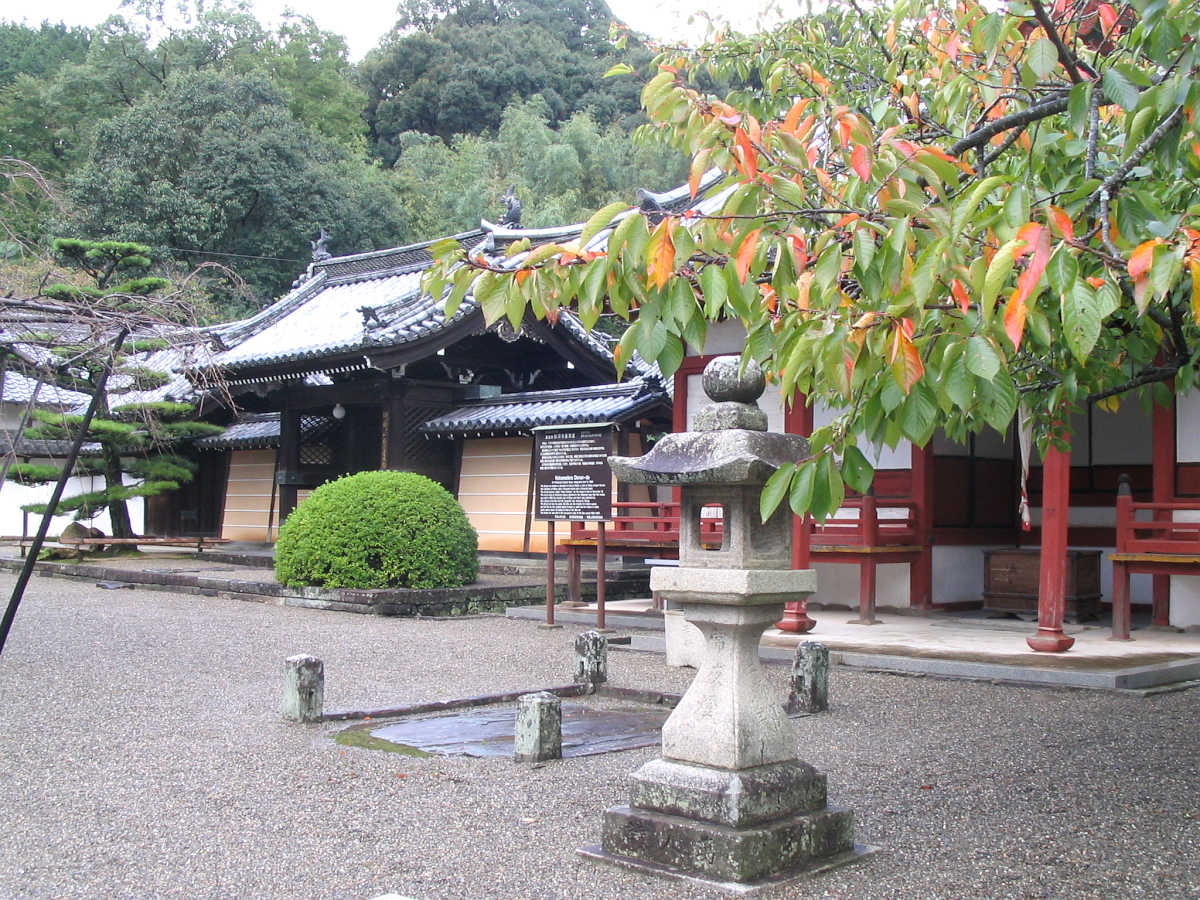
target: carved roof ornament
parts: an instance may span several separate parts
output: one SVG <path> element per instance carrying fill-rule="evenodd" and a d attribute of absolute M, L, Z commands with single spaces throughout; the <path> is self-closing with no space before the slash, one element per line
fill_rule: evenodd
<path fill-rule="evenodd" d="M 312 262 L 320 262 L 332 258 L 332 254 L 327 249 L 331 236 L 322 226 L 319 231 L 318 239 L 309 242 L 312 250 Z"/>
<path fill-rule="evenodd" d="M 502 226 L 513 228 L 518 228 L 520 225 L 522 206 L 515 192 L 515 185 L 510 185 L 508 191 L 503 195 L 502 199 L 505 204 L 505 212 L 499 223 Z"/>

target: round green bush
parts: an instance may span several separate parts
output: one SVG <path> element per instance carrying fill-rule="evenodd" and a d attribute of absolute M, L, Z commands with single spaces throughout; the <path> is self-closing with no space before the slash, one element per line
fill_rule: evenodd
<path fill-rule="evenodd" d="M 478 572 L 477 535 L 456 499 L 438 483 L 415 473 L 384 470 L 352 474 L 320 486 L 292 512 L 280 530 L 276 547 L 275 571 L 279 582 L 291 586 L 309 585 L 336 588 L 436 588 L 461 586 L 473 582 Z"/>

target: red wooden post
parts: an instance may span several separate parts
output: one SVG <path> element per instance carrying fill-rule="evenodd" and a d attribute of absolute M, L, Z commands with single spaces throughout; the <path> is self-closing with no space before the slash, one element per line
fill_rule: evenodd
<path fill-rule="evenodd" d="M 1125 563 L 1113 561 L 1112 640 L 1129 640 L 1131 627 L 1130 572 Z M 1119 481 L 1116 509 L 1116 552 L 1121 553 L 1127 550 L 1126 536 L 1132 537 L 1134 514 L 1132 507 L 1133 502 L 1131 484 L 1128 476 L 1123 474 Z"/>
<path fill-rule="evenodd" d="M 792 569 L 810 569 L 810 557 L 809 553 L 813 521 L 807 516 L 801 517 L 793 514 L 792 529 Z M 815 627 L 816 623 L 808 614 L 808 602 L 807 598 L 797 601 L 788 601 L 785 605 L 783 618 L 774 626 L 782 631 L 794 633 L 807 633 Z M 787 434 L 811 435 L 813 424 L 812 408 L 808 407 L 803 397 L 796 397 L 794 403 L 786 407 L 784 413 L 784 429 Z"/>
<path fill-rule="evenodd" d="M 581 583 L 582 553 L 580 548 L 568 545 L 567 550 L 567 572 L 568 576 L 567 599 L 571 605 L 581 604 Z"/>
<path fill-rule="evenodd" d="M 849 621 L 853 624 L 871 625 L 878 623 L 875 617 L 876 595 L 876 559 L 870 552 L 871 548 L 878 546 L 878 522 L 876 500 L 873 491 L 869 491 L 862 498 L 859 527 L 865 553 L 860 562 L 860 593 L 859 616 Z"/>
<path fill-rule="evenodd" d="M 1172 390 L 1172 403 L 1165 407 L 1155 404 L 1152 413 L 1152 436 L 1153 440 L 1152 461 L 1152 498 L 1155 503 L 1172 502 L 1175 498 L 1176 448 L 1176 412 L 1172 381 L 1167 384 Z M 1153 592 L 1152 625 L 1165 627 L 1169 625 L 1170 602 L 1170 576 L 1166 574 L 1152 575 Z M 1159 520 L 1170 520 L 1173 514 L 1168 510 L 1156 510 L 1153 518 Z M 1115 622 L 1115 600 L 1114 596 L 1114 626 Z"/>
<path fill-rule="evenodd" d="M 597 585 L 596 589 L 597 607 L 597 628 L 602 630 L 606 629 L 605 614 L 606 586 L 606 524 L 602 519 L 598 522 L 597 541 Z"/>
<path fill-rule="evenodd" d="M 1039 620 L 1037 634 L 1027 638 L 1028 645 L 1038 652 L 1061 652 L 1070 648 L 1076 640 L 1064 634 L 1062 628 L 1065 606 L 1070 487 L 1070 452 L 1051 446 L 1043 457 L 1043 489 L 1039 591 Z"/>
<path fill-rule="evenodd" d="M 932 563 L 934 484 L 934 457 L 932 447 L 921 448 L 913 445 L 911 452 L 911 492 L 916 505 L 915 514 L 916 540 L 921 549 L 921 554 L 918 560 L 910 564 L 910 607 L 918 609 L 929 609 L 932 604 Z"/>
<path fill-rule="evenodd" d="M 554 520 L 549 520 L 546 525 L 547 533 L 547 574 L 546 611 L 546 625 L 554 625 L 555 583 L 555 524 Z"/>

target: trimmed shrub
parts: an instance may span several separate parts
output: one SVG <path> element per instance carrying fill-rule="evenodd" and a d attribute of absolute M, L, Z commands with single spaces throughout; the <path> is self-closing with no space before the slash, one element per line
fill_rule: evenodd
<path fill-rule="evenodd" d="M 395 587 L 424 588 L 458 587 L 473 582 L 478 573 L 477 535 L 459 504 L 447 490 L 429 478 L 414 473 L 385 470 L 358 473 L 321 485 L 291 513 L 281 528 L 276 546 L 275 572 L 279 582 L 291 586 L 376 589 Z"/>

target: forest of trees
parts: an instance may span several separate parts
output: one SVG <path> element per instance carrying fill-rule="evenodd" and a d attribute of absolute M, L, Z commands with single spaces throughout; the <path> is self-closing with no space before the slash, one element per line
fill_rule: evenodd
<path fill-rule="evenodd" d="M 14 165 L 0 172 L 0 287 L 37 283 L 51 240 L 59 236 L 139 241 L 179 270 L 218 261 L 245 282 L 240 293 L 211 281 L 212 316 L 238 316 L 281 294 L 308 261 L 309 241 L 322 226 L 333 236 L 331 251 L 350 253 L 424 240 L 478 226 L 480 218 L 499 218 L 502 194 L 513 185 L 524 206 L 523 224 L 536 226 L 578 221 L 616 198 L 632 198 L 635 188 L 667 189 L 687 177 L 684 158 L 649 138 L 630 141 L 642 117 L 633 80 L 602 77 L 616 63 L 644 66 L 652 53 L 634 38 L 619 49 L 609 40 L 612 15 L 602 0 L 408 0 L 400 6 L 395 29 L 357 65 L 350 63 L 344 38 L 322 30 L 309 18 L 294 16 L 269 30 L 243 4 L 195 4 L 187 25 L 170 27 L 145 5 L 135 14 L 113 17 L 94 29 L 0 22 L 0 158 L 30 164 L 46 181 L 41 185 Z"/>

